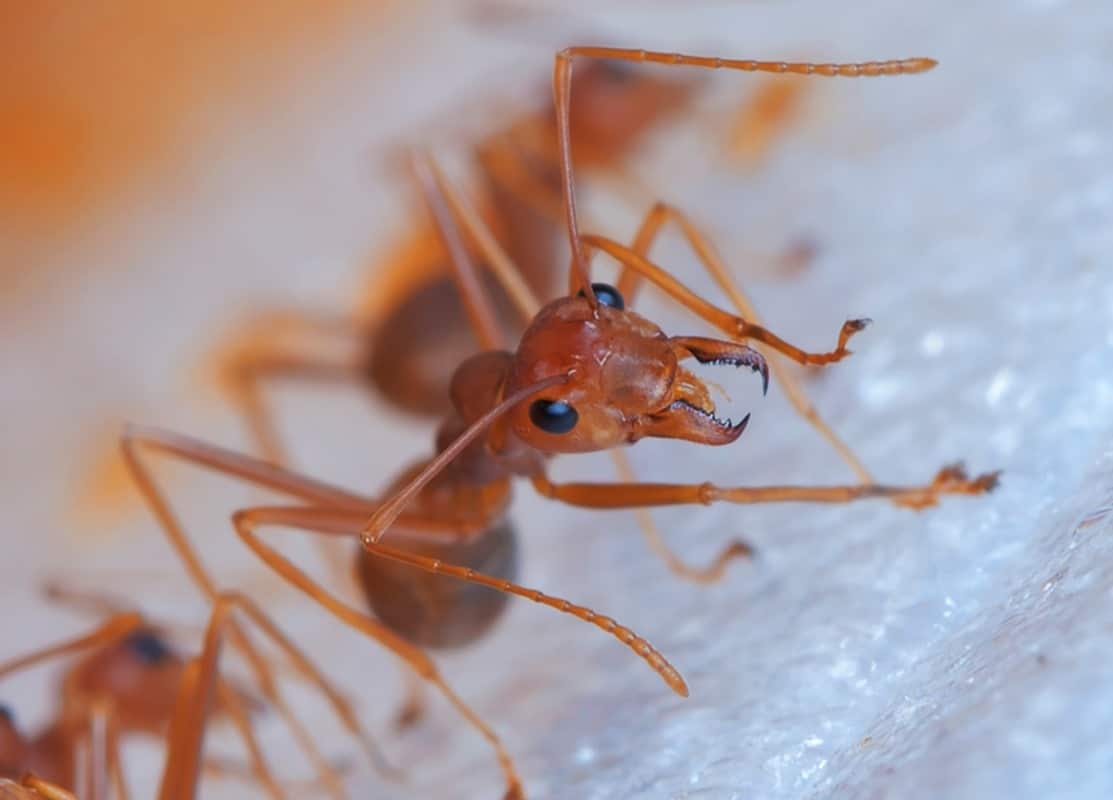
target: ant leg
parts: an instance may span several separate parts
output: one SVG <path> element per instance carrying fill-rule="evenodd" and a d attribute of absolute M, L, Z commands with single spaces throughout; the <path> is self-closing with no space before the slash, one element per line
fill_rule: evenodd
<path fill-rule="evenodd" d="M 532 478 L 533 486 L 542 496 L 575 506 L 604 509 L 696 504 L 708 505 L 717 502 L 744 504 L 783 502 L 843 503 L 869 499 L 886 499 L 897 505 L 919 510 L 937 504 L 941 495 L 978 495 L 992 490 L 997 485 L 999 472 L 987 473 L 970 479 L 961 465 L 951 465 L 940 470 L 930 483 L 917 486 L 896 486 L 873 484 L 815 487 L 805 486 L 720 487 L 708 482 L 696 484 L 632 483 L 628 484 L 552 483 L 542 474 Z"/>
<path fill-rule="evenodd" d="M 507 253 L 481 217 L 446 178 L 436 162 L 430 155 L 425 160 L 438 192 L 442 195 L 466 234 L 483 257 L 486 263 L 516 307 L 523 321 L 528 326 L 542 306 L 540 301 L 524 278 L 521 270 Z"/>
<path fill-rule="evenodd" d="M 83 797 L 104 799 L 108 797 L 110 781 L 117 800 L 128 800 L 130 794 L 128 790 L 122 764 L 119 741 L 119 729 L 109 702 L 101 701 L 95 703 L 89 711 L 87 722 L 88 734 L 84 749 L 82 770 L 85 786 Z"/>
<path fill-rule="evenodd" d="M 736 111 L 725 140 L 725 149 L 729 157 L 740 162 L 750 169 L 754 169 L 766 159 L 773 143 L 799 116 L 805 91 L 805 82 L 797 79 L 772 76 L 764 79 L 756 89 Z"/>
<path fill-rule="evenodd" d="M 236 364 L 236 376 L 231 393 L 231 400 L 247 424 L 252 441 L 266 460 L 279 465 L 289 463 L 289 457 L 284 447 L 269 405 L 264 398 L 263 384 L 269 380 L 284 379 L 307 383 L 358 385 L 364 380 L 355 362 L 332 362 L 312 357 L 257 353 L 245 357 Z"/>
<path fill-rule="evenodd" d="M 275 379 L 287 379 L 301 383 L 363 385 L 365 378 L 355 356 L 331 362 L 321 355 L 269 353 L 267 347 L 274 349 L 275 336 L 282 337 L 282 328 L 292 327 L 303 335 L 333 334 L 345 324 L 341 320 L 319 319 L 290 313 L 261 319 L 265 326 L 277 326 L 274 336 L 267 336 L 262 350 L 257 346 L 234 349 L 221 366 L 223 381 L 232 402 L 247 424 L 248 433 L 259 453 L 270 463 L 284 465 L 290 461 L 264 391 L 264 384 Z M 342 584 L 348 582 L 344 556 L 322 541 L 318 548 L 318 554 L 335 581 Z"/>
<path fill-rule="evenodd" d="M 109 776 L 112 782 L 116 800 L 130 800 L 130 793 L 125 776 L 120 748 L 120 732 L 119 727 L 114 718 L 109 715 L 106 737 Z"/>
<path fill-rule="evenodd" d="M 143 626 L 144 620 L 140 614 L 133 612 L 117 614 L 91 633 L 58 643 L 10 660 L 0 664 L 0 678 L 4 677 L 50 659 L 75 653 L 82 650 L 106 646 L 123 638 L 133 631 Z"/>
<path fill-rule="evenodd" d="M 292 356 L 252 354 L 243 358 L 236 366 L 236 376 L 231 401 L 247 424 L 251 439 L 263 458 L 276 465 L 289 464 L 289 457 L 283 444 L 270 406 L 264 396 L 264 382 L 275 379 L 290 379 L 305 383 L 322 383 L 352 385 L 361 385 L 365 380 L 356 363 L 327 363 L 322 360 Z M 347 554 L 339 552 L 327 542 L 318 542 L 318 554 L 334 581 L 341 585 L 348 584 Z"/>
<path fill-rule="evenodd" d="M 288 472 L 270 464 L 165 432 L 135 428 L 126 431 L 121 443 L 125 461 L 137 486 L 194 584 L 212 604 L 219 596 L 216 586 L 139 454 L 140 449 L 144 447 L 176 456 L 191 463 L 243 478 L 254 484 L 282 491 L 295 496 L 367 511 L 366 501 L 356 496 Z M 327 774 L 331 768 L 318 749 L 314 740 L 286 702 L 279 689 L 270 665 L 259 652 L 245 631 L 233 620 L 230 624 L 230 639 L 234 647 L 246 658 L 265 697 L 276 709 L 324 781 L 329 782 Z"/>
<path fill-rule="evenodd" d="M 422 661 L 412 662 L 420 675 L 429 679 L 419 666 L 428 661 L 425 654 L 386 628 L 370 631 L 352 619 L 354 611 L 338 602 L 274 549 L 263 543 L 254 530 L 264 525 L 289 527 L 313 533 L 342 534 L 346 528 L 342 515 L 331 510 L 311 507 L 257 507 L 238 511 L 233 517 L 233 522 L 241 538 L 261 559 L 289 581 L 315 599 L 341 619 L 394 649 L 388 642 L 391 638 L 403 644 L 409 654 L 420 654 Z M 367 553 L 410 565 L 430 572 L 447 575 L 546 605 L 595 625 L 624 643 L 640 657 L 678 694 L 688 696 L 687 686 L 675 668 L 643 638 L 609 618 L 565 600 L 460 566 L 394 548 L 361 537 Z M 360 534 L 362 518 L 352 512 L 343 512 L 349 519 L 347 530 L 353 535 Z"/>
<path fill-rule="evenodd" d="M 824 64 L 728 59 L 633 49 L 576 46 L 559 51 L 555 57 L 553 79 L 554 106 L 556 111 L 560 169 L 568 234 L 572 255 L 573 271 L 587 297 L 595 304 L 595 298 L 590 286 L 590 273 L 578 228 L 571 151 L 570 116 L 573 60 L 577 57 L 599 58 L 638 62 L 651 62 L 668 65 L 767 73 L 853 77 L 874 77 L 924 72 L 934 67 L 937 62 L 924 58 L 845 64 Z"/>
<path fill-rule="evenodd" d="M 354 360 L 333 361 L 319 353 L 307 353 L 307 343 L 343 338 L 354 340 L 361 337 L 360 325 L 353 320 L 284 309 L 260 315 L 249 321 L 241 330 L 218 346 L 211 358 L 215 363 L 214 371 L 218 383 L 247 420 L 252 438 L 266 458 L 276 463 L 283 463 L 286 459 L 276 428 L 263 399 L 261 384 L 265 379 L 281 377 L 309 380 L 350 380 L 357 370 Z M 297 346 L 285 346 L 295 341 Z"/>
<path fill-rule="evenodd" d="M 196 796 L 202 762 L 203 741 L 207 722 L 217 690 L 218 669 L 217 665 L 225 627 L 232 622 L 228 617 L 230 610 L 228 605 L 218 600 L 214 603 L 201 654 L 189 660 L 184 667 L 175 706 L 168 733 L 168 748 L 158 796 L 162 800 L 187 800 Z M 283 794 L 271 777 L 268 786 L 274 796 L 282 798 Z"/>
<path fill-rule="evenodd" d="M 750 558 L 753 554 L 753 548 L 747 543 L 740 540 L 734 540 L 721 550 L 710 564 L 701 568 L 688 565 L 673 551 L 665 541 L 651 514 L 645 508 L 635 508 L 633 511 L 643 535 L 644 539 L 650 550 L 663 560 L 667 568 L 677 577 L 694 583 L 707 585 L 719 581 L 724 575 L 729 562 L 737 558 Z M 625 451 L 616 449 L 609 451 L 620 479 L 623 483 L 632 483 L 636 480 Z"/>
<path fill-rule="evenodd" d="M 218 708 L 230 718 L 240 737 L 248 754 L 250 772 L 253 780 L 259 783 L 273 797 L 281 798 L 283 794 L 266 760 L 243 701 L 237 692 L 229 688 L 222 679 L 217 685 L 218 701 Z"/>
<path fill-rule="evenodd" d="M 205 726 L 216 693 L 223 709 L 229 711 L 251 755 L 254 774 L 274 797 L 283 797 L 285 793 L 263 763 L 251 724 L 237 695 L 228 689 L 220 677 L 217 667 L 221 644 L 226 633 L 233 634 L 235 630 L 232 612 L 237 609 L 243 611 L 261 626 L 267 634 L 304 668 L 316 676 L 316 669 L 251 601 L 236 593 L 221 593 L 214 604 L 206 631 L 203 652 L 186 665 L 169 734 L 169 746 L 160 797 L 192 799 L 201 770 L 205 764 L 201 758 Z M 346 797 L 340 773 L 330 762 L 316 766 L 322 783 L 334 797 Z M 324 683 L 319 686 L 331 701 L 337 697 L 336 691 Z"/>
<path fill-rule="evenodd" d="M 110 723 L 110 714 L 106 703 L 98 702 L 91 707 L 85 721 L 86 735 L 83 742 L 79 783 L 83 786 L 82 797 L 92 800 L 107 800 L 108 788 L 110 775 L 109 762 L 108 730 Z"/>
<path fill-rule="evenodd" d="M 522 796 L 521 784 L 509 755 L 498 736 L 449 686 L 427 654 L 373 618 L 340 601 L 274 549 L 262 542 L 254 532 L 256 526 L 267 524 L 297 527 L 312 526 L 323 515 L 326 532 L 334 532 L 339 514 L 333 510 L 308 507 L 258 508 L 239 510 L 233 517 L 233 523 L 240 537 L 261 560 L 285 579 L 315 601 L 336 618 L 375 641 L 401 658 L 423 679 L 433 684 L 494 749 L 507 784 L 506 799 L 519 800 Z M 356 536 L 363 520 L 362 515 L 350 514 L 349 531 Z"/>
<path fill-rule="evenodd" d="M 427 703 L 424 691 L 424 683 L 411 671 L 404 671 L 405 689 L 405 698 L 394 718 L 394 725 L 397 730 L 405 730 L 416 725 L 425 716 Z"/>
<path fill-rule="evenodd" d="M 232 612 L 238 610 L 247 615 L 298 667 L 313 684 L 325 695 L 342 723 L 357 739 L 375 765 L 383 768 L 385 761 L 359 722 L 350 704 L 330 683 L 308 658 L 252 600 L 236 592 L 224 592 L 217 596 L 206 633 L 205 648 L 198 662 L 200 672 L 189 696 L 190 709 L 197 708 L 199 698 L 209 698 L 214 690 L 221 691 L 216 664 L 225 629 L 232 631 Z M 176 714 L 171 733 L 181 738 L 173 740 L 165 780 L 171 780 L 170 774 L 187 774 L 194 783 L 201 765 L 200 758 L 204 719 L 208 712 L 209 699 L 205 699 L 199 718 L 194 711 L 179 722 Z M 325 785 L 333 796 L 346 797 L 339 771 L 329 762 L 318 770 Z M 223 690 L 220 701 L 235 708 L 239 700 Z M 250 727 L 241 707 L 232 715 L 249 731 Z"/>
<path fill-rule="evenodd" d="M 479 272 L 469 253 L 436 178 L 429 166 L 429 159 L 415 152 L 411 158 L 411 168 L 428 210 L 433 219 L 436 231 L 449 257 L 454 281 L 468 316 L 469 322 L 482 350 L 498 350 L 506 347 L 494 306 L 482 288 Z"/>
<path fill-rule="evenodd" d="M 206 757 L 202 762 L 201 768 L 204 779 L 210 777 L 219 780 L 224 780 L 254 783 L 257 779 L 250 766 L 238 761 L 217 757 Z M 283 781 L 282 784 L 294 797 L 315 796 L 323 789 L 320 780 L 305 779 Z M 351 766 L 345 762 L 339 762 L 334 766 L 340 774 L 347 774 Z M 0 800 L 4 797 L 0 795 Z"/>
<path fill-rule="evenodd" d="M 492 182 L 522 202 L 545 219 L 557 224 L 563 224 L 564 218 L 560 197 L 546 184 L 526 165 L 531 155 L 506 137 L 488 140 L 478 151 L 477 155 L 484 171 Z"/>
<path fill-rule="evenodd" d="M 737 340 L 751 340 L 764 344 L 801 365 L 820 366 L 838 362 L 852 353 L 845 346 L 851 337 L 869 325 L 869 319 L 848 320 L 841 328 L 835 350 L 827 352 L 809 352 L 792 345 L 767 329 L 721 309 L 693 292 L 665 270 L 616 241 L 592 234 L 585 234 L 582 238 L 584 244 L 603 251 L 623 264 L 637 271 L 682 305 L 707 322 Z"/>
<path fill-rule="evenodd" d="M 656 203 L 648 213 L 630 250 L 639 256 L 645 258 L 664 224 L 670 221 L 676 224 L 704 267 L 730 299 L 739 315 L 760 326 L 761 321 L 752 303 L 733 277 L 709 239 L 693 225 L 688 217 L 678 209 L 663 203 Z M 872 477 L 859 458 L 825 421 L 810 402 L 794 374 L 782 363 L 777 353 L 767 353 L 769 365 L 775 381 L 779 383 L 796 412 L 821 435 L 851 469 L 862 483 L 871 483 Z M 628 290 L 636 291 L 643 274 L 625 263 L 619 287 L 621 292 L 624 281 Z"/>
<path fill-rule="evenodd" d="M 63 585 L 59 579 L 46 581 L 40 589 L 43 596 L 48 602 L 99 616 L 110 616 L 125 613 L 130 606 L 121 599 L 108 593 L 85 589 L 73 589 Z"/>
<path fill-rule="evenodd" d="M 352 704 L 332 683 L 302 649 L 295 644 L 260 606 L 249 597 L 239 592 L 221 592 L 220 603 L 239 610 L 248 616 L 257 627 L 282 651 L 304 679 L 316 687 L 329 703 L 342 726 L 346 728 L 363 750 L 368 759 L 380 772 L 389 777 L 399 777 L 398 770 L 387 763 L 377 745 L 358 717 Z"/>
<path fill-rule="evenodd" d="M 279 465 L 290 462 L 264 389 L 269 380 L 283 379 L 305 383 L 359 385 L 365 381 L 356 355 L 332 359 L 323 353 L 285 352 L 280 344 L 294 338 L 302 342 L 344 337 L 355 340 L 362 333 L 359 324 L 353 320 L 293 311 L 279 311 L 266 314 L 252 321 L 243 332 L 220 347 L 215 357 L 219 383 L 246 424 L 252 444 L 266 460 Z M 321 542 L 317 552 L 333 578 L 341 583 L 347 580 L 344 556 Z"/>
<path fill-rule="evenodd" d="M 20 785 L 32 790 L 35 794 L 27 800 L 37 800 L 41 798 L 45 800 L 77 800 L 76 796 L 70 792 L 32 774 L 27 774 L 20 780 Z M 27 796 L 21 793 L 16 798 L 26 798 Z M 0 789 L 4 789 L 4 782 L 0 782 Z M 0 792 L 0 797 L 7 796 Z"/>

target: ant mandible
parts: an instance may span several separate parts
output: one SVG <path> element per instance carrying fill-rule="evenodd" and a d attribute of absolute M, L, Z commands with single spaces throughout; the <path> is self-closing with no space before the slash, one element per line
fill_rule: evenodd
<path fill-rule="evenodd" d="M 790 344 L 741 310 L 749 306 L 709 243 L 681 213 L 663 204 L 653 207 L 632 248 L 608 238 L 578 232 L 569 139 L 569 111 L 573 59 L 583 57 L 805 75 L 864 77 L 922 72 L 935 66 L 929 58 L 841 65 L 731 60 L 624 49 L 583 47 L 566 49 L 555 56 L 554 83 L 566 225 L 571 249 L 570 293 L 537 310 L 522 282 L 496 269 L 510 295 L 533 319 L 514 352 L 504 348 L 494 314 L 457 225 L 461 224 L 494 266 L 499 261 L 497 246 L 458 201 L 430 158 L 414 157 L 415 171 L 449 253 L 467 313 L 485 350 L 458 366 L 451 383 L 452 412 L 437 431 L 437 454 L 403 472 L 380 498 L 356 494 L 258 460 L 169 432 L 132 426 L 122 438 L 123 453 L 137 485 L 199 586 L 213 585 L 144 460 L 143 451 L 157 452 L 287 495 L 298 503 L 241 509 L 232 516 L 236 533 L 265 563 L 340 619 L 393 651 L 445 695 L 495 748 L 506 780 L 508 797 L 522 797 L 520 780 L 500 740 L 448 686 L 422 647 L 461 643 L 480 635 L 500 609 L 505 597 L 465 593 L 467 583 L 525 597 L 596 625 L 631 647 L 679 695 L 689 691 L 678 671 L 647 641 L 607 616 L 513 583 L 512 532 L 505 519 L 513 478 L 526 477 L 542 496 L 572 505 L 595 508 L 636 508 L 680 504 L 795 502 L 841 503 L 876 498 L 913 508 L 928 507 L 946 494 L 980 494 L 995 486 L 995 473 L 969 479 L 959 467 L 945 467 L 926 485 L 896 486 L 873 483 L 829 486 L 720 487 L 710 483 L 555 484 L 546 476 L 545 461 L 554 454 L 610 450 L 650 436 L 721 446 L 740 438 L 750 416 L 735 424 L 718 418 L 707 387 L 681 364 L 688 360 L 752 369 L 767 386 L 771 366 L 750 341 L 803 365 L 827 365 L 848 356 L 847 341 L 865 326 L 864 319 L 846 322 L 830 352 L 810 352 Z M 360 536 L 359 574 L 375 618 L 344 604 L 261 538 L 259 528 L 279 526 L 333 536 Z M 678 225 L 703 263 L 743 313 L 735 315 L 698 296 L 645 255 L 659 228 L 669 220 Z M 729 338 L 669 335 L 627 306 L 646 279 Z M 594 251 L 606 252 L 624 266 L 617 288 L 592 283 L 588 264 Z M 389 602 L 399 583 L 396 565 L 426 571 L 402 578 L 400 583 L 437 600 L 424 605 Z M 462 580 L 460 591 L 429 590 L 443 574 Z"/>

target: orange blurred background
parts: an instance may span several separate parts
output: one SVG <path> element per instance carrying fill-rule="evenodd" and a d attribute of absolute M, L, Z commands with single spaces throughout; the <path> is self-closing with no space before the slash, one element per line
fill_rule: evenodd
<path fill-rule="evenodd" d="M 226 3 L 213 0 L 169 0 L 153 4 L 141 0 L 83 3 L 48 2 L 0 4 L 0 156 L 0 214 L 9 226 L 17 257 L 2 262 L 6 290 L 34 281 L 42 250 L 58 230 L 91 229 L 99 214 L 144 181 L 188 170 L 189 142 L 212 134 L 205 124 L 215 116 L 208 112 L 228 98 L 240 98 L 282 83 L 283 75 L 298 69 L 315 40 L 326 40 L 343 26 L 354 11 L 392 6 L 390 0 L 362 3 L 351 0 L 277 0 L 265 3 Z"/>

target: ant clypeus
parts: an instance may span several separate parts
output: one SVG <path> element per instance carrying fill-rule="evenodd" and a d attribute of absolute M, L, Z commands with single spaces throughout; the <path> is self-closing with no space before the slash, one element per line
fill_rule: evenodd
<path fill-rule="evenodd" d="M 163 797 L 192 798 L 199 769 L 218 777 L 245 777 L 256 782 L 274 799 L 287 796 L 261 749 L 250 718 L 261 701 L 218 676 L 216 666 L 219 645 L 237 612 L 247 618 L 284 654 L 295 670 L 322 692 L 343 725 L 353 733 L 381 769 L 388 769 L 344 698 L 318 668 L 256 603 L 237 591 L 216 594 L 200 659 L 186 659 L 167 639 L 166 626 L 154 623 L 107 596 L 71 590 L 58 584 L 47 587 L 48 598 L 108 614 L 108 619 L 91 632 L 35 651 L 0 664 L 0 679 L 56 658 L 73 657 L 58 685 L 58 708 L 52 721 L 39 733 L 28 737 L 18 729 L 12 707 L 0 704 L 0 777 L 13 780 L 32 773 L 31 787 L 42 782 L 75 789 L 81 774 L 82 797 L 104 798 L 110 779 L 117 799 L 129 796 L 120 750 L 121 739 L 138 734 L 166 741 L 168 767 L 163 780 Z M 305 728 L 278 693 L 268 672 L 255 666 L 263 697 L 280 711 L 299 744 L 318 771 L 318 785 L 337 798 L 347 797 L 338 770 L 321 756 Z M 206 719 L 214 714 L 232 721 L 248 753 L 250 764 L 201 757 L 200 744 Z M 185 696 L 194 698 L 183 707 Z"/>
<path fill-rule="evenodd" d="M 631 647 L 677 694 L 689 693 L 683 678 L 649 642 L 607 616 L 511 582 L 515 565 L 513 530 L 505 519 L 512 478 L 525 477 L 542 496 L 579 507 L 634 508 L 678 504 L 797 502 L 841 503 L 874 498 L 913 508 L 929 507 L 945 494 L 980 494 L 995 486 L 995 473 L 970 479 L 957 467 L 944 468 L 928 484 L 912 486 L 877 485 L 722 487 L 709 483 L 553 484 L 545 474 L 546 458 L 559 453 L 611 450 L 650 436 L 723 446 L 740 438 L 749 416 L 735 424 L 718 419 L 706 385 L 681 365 L 686 359 L 750 368 L 768 382 L 767 360 L 745 341 L 752 341 L 802 365 L 826 365 L 848 356 L 847 341 L 866 325 L 864 319 L 845 322 L 833 351 L 816 353 L 797 348 L 755 321 L 746 301 L 710 245 L 681 213 L 663 204 L 653 207 L 631 248 L 599 235 L 579 235 L 568 134 L 572 60 L 583 57 L 755 71 L 850 77 L 917 73 L 935 66 L 928 58 L 842 65 L 744 61 L 622 49 L 582 47 L 556 54 L 554 87 L 565 216 L 572 257 L 568 294 L 540 308 L 514 273 L 495 269 L 510 296 L 531 321 L 515 351 L 504 349 L 497 320 L 456 224 L 462 225 L 494 267 L 501 262 L 496 244 L 449 188 L 431 159 L 414 156 L 414 169 L 448 250 L 467 312 L 485 351 L 460 364 L 450 384 L 454 410 L 437 430 L 437 454 L 403 471 L 380 497 L 356 494 L 256 459 L 166 431 L 132 426 L 121 440 L 125 459 L 139 488 L 197 584 L 212 596 L 212 583 L 142 456 L 158 452 L 287 495 L 297 503 L 241 509 L 232 517 L 236 533 L 265 563 L 341 620 L 389 648 L 438 689 L 496 749 L 510 798 L 523 796 L 519 778 L 499 739 L 447 685 L 422 647 L 458 644 L 475 638 L 492 622 L 508 594 L 520 595 L 596 625 Z M 346 605 L 259 537 L 264 526 L 280 526 L 334 536 L 359 536 L 362 546 L 356 569 L 374 617 Z M 660 227 L 670 219 L 678 225 L 701 260 L 743 315 L 728 313 L 692 291 L 645 256 Z M 671 336 L 626 307 L 646 279 L 728 337 Z M 617 288 L 591 282 L 588 257 L 599 250 L 623 264 Z M 503 595 L 475 593 L 471 585 L 493 588 Z M 453 587 L 442 575 L 462 581 Z"/>

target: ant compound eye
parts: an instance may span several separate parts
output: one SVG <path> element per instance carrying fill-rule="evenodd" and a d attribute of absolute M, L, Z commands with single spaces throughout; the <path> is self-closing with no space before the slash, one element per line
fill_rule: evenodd
<path fill-rule="evenodd" d="M 530 406 L 530 418 L 534 425 L 546 432 L 554 434 L 563 434 L 572 430 L 578 422 L 578 414 L 573 407 L 561 401 L 545 400 L 537 400 Z"/>
<path fill-rule="evenodd" d="M 137 631 L 126 639 L 126 644 L 142 663 L 149 665 L 157 665 L 169 659 L 171 655 L 170 649 L 160 637 L 152 631 Z"/>
<path fill-rule="evenodd" d="M 616 288 L 606 283 L 592 283 L 592 289 L 601 304 L 607 306 L 620 310 L 625 310 L 625 303 L 623 298 Z M 578 294 L 578 296 L 585 296 L 582 290 Z"/>
<path fill-rule="evenodd" d="M 11 707 L 6 704 L 0 703 L 0 720 L 9 725 L 14 725 L 14 713 L 11 708 Z"/>

